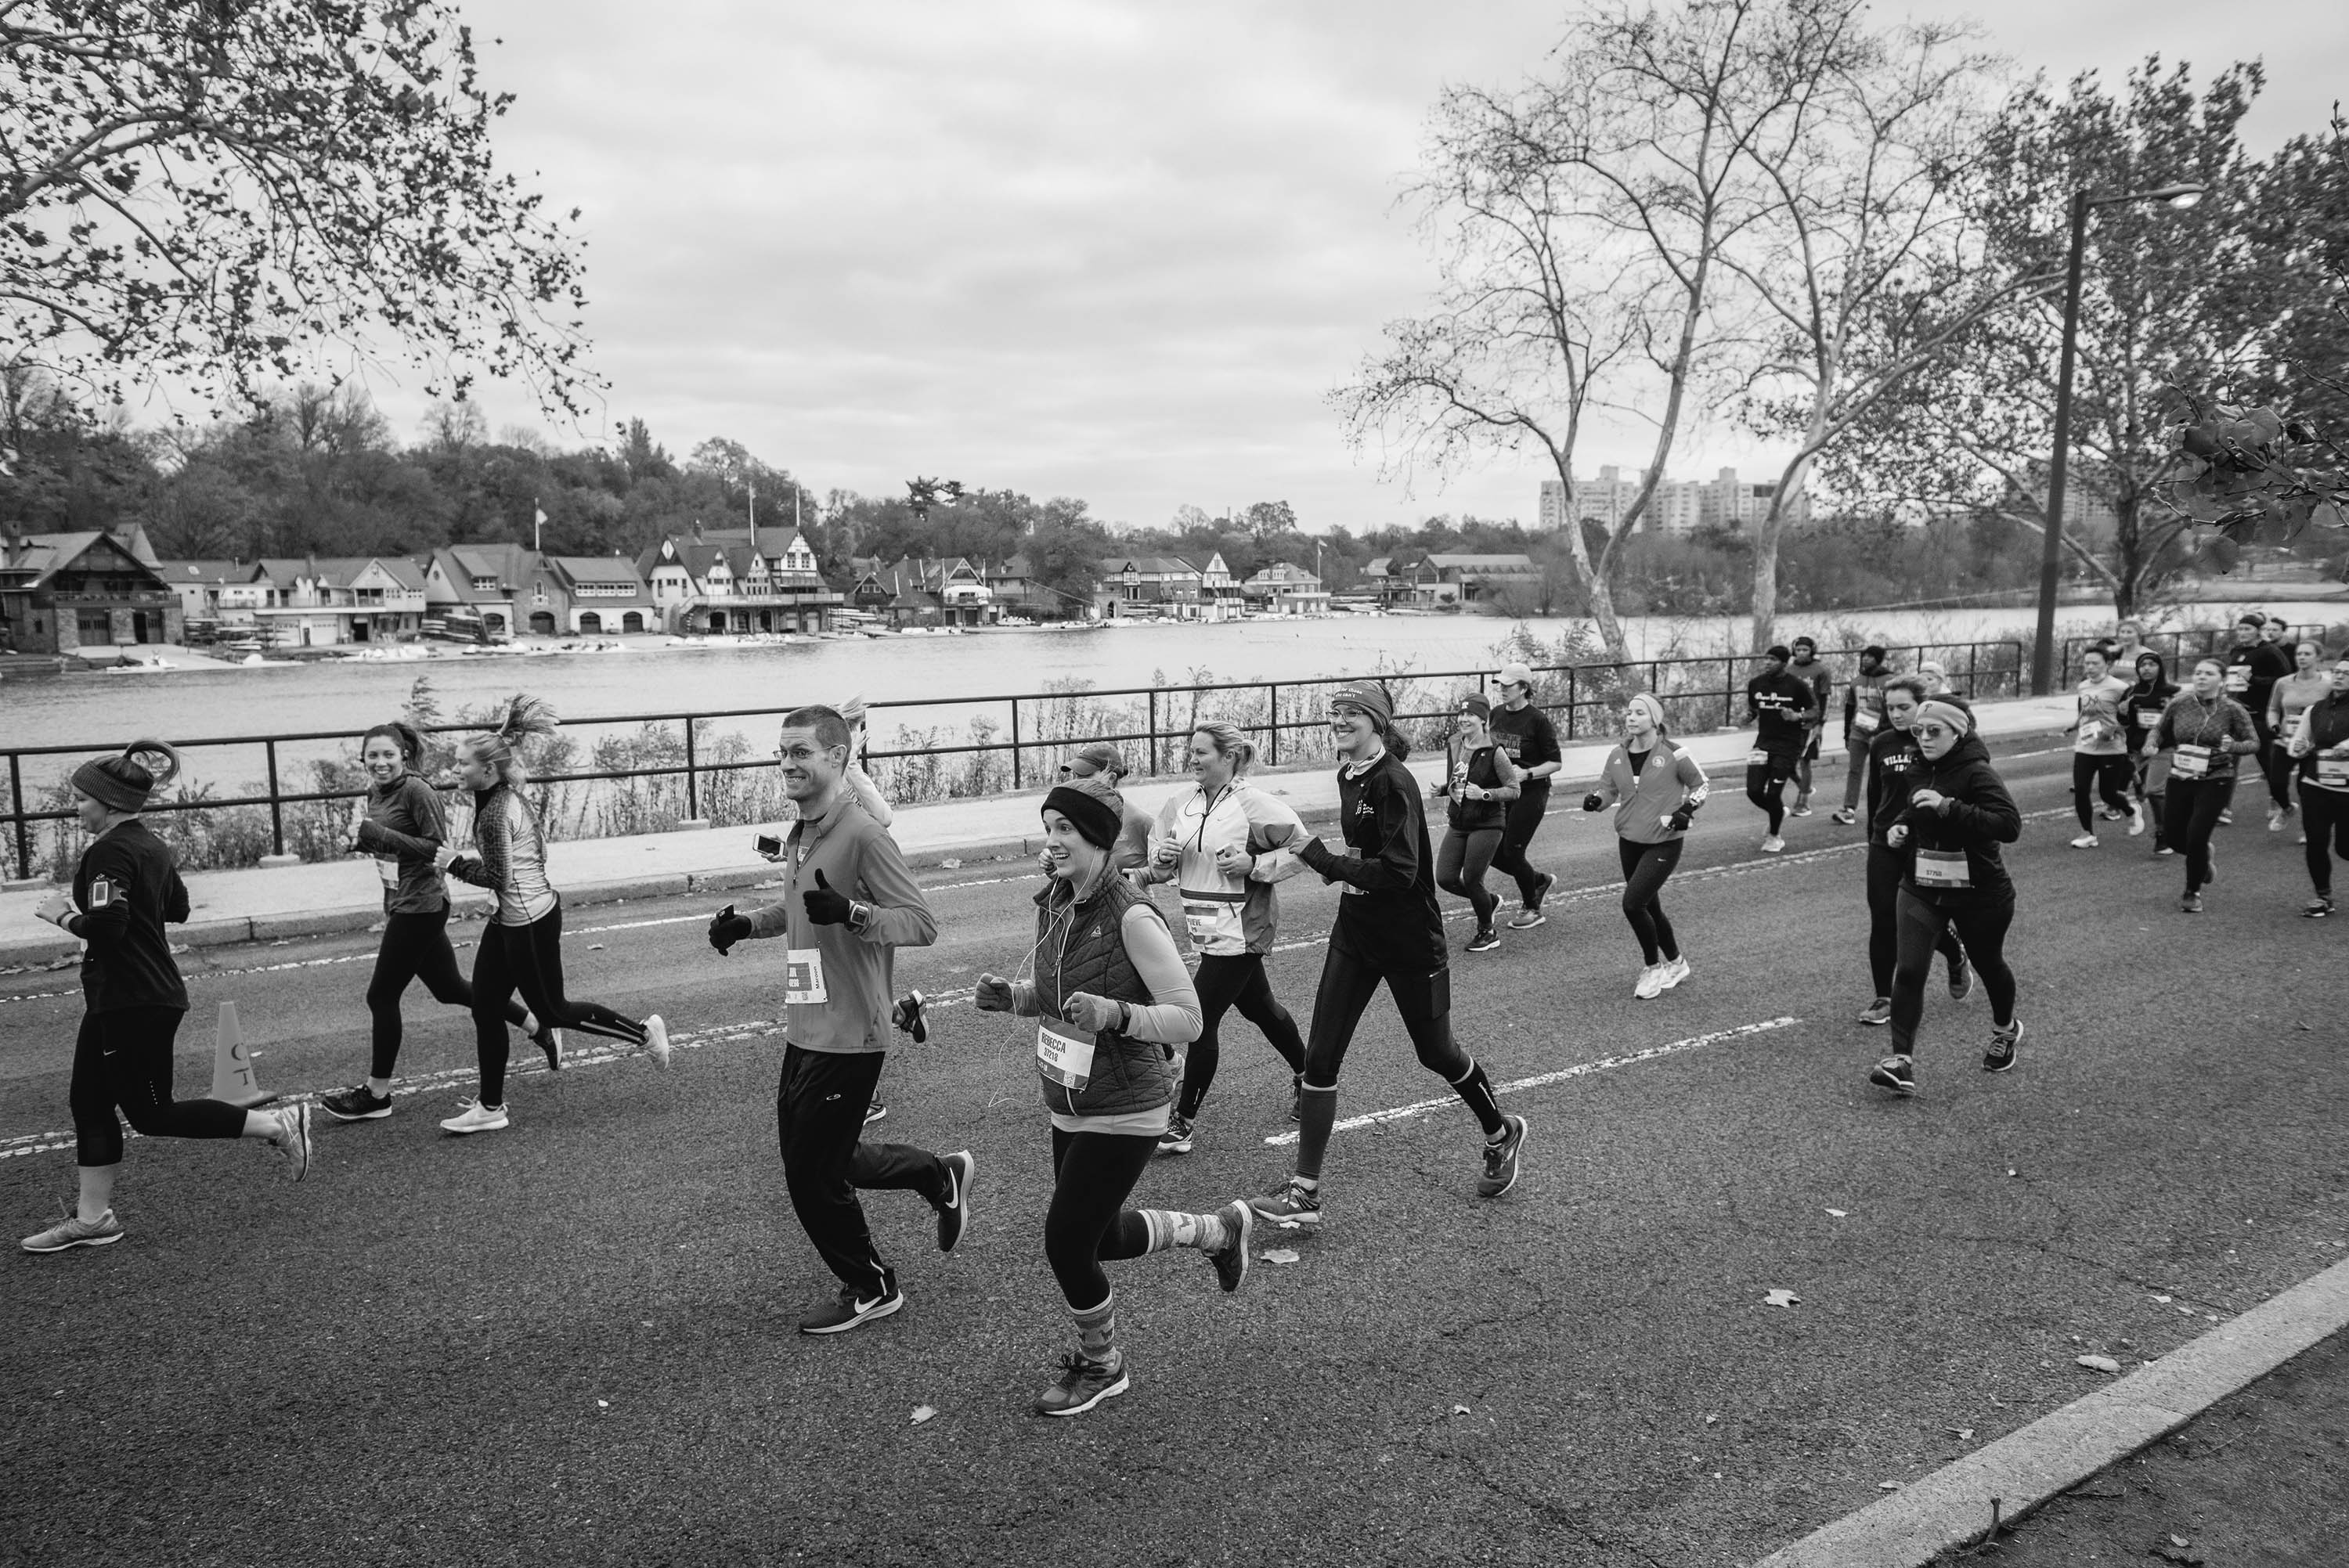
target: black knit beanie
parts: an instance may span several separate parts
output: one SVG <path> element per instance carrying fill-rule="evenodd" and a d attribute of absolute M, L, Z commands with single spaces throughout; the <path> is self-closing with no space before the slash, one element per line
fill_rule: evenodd
<path fill-rule="evenodd" d="M 1123 796 L 1103 779 L 1094 776 L 1068 780 L 1053 787 L 1043 801 L 1040 810 L 1057 811 L 1066 817 L 1083 840 L 1106 851 L 1115 844 L 1123 827 Z"/>

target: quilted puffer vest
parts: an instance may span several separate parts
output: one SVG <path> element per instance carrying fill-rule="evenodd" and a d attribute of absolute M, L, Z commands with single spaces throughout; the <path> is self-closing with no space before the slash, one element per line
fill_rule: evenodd
<path fill-rule="evenodd" d="M 1164 921 L 1157 909 L 1122 877 L 1112 876 L 1076 908 L 1070 924 L 1063 885 L 1057 882 L 1037 895 L 1039 941 L 1034 980 L 1039 1005 L 1054 1015 L 1061 998 L 1078 992 L 1145 1006 L 1152 1000 L 1126 951 L 1120 927 L 1128 909 L 1138 904 Z M 1047 1109 L 1069 1116 L 1111 1116 L 1152 1110 L 1173 1099 L 1174 1082 L 1171 1051 L 1165 1046 L 1104 1030 L 1097 1036 L 1091 1079 L 1076 1091 L 1040 1076 Z"/>

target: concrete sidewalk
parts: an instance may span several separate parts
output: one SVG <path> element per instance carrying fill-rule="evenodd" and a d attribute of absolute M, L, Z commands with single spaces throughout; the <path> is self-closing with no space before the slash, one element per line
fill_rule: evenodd
<path fill-rule="evenodd" d="M 190 873 L 192 918 L 174 934 L 189 944 L 202 946 L 364 929 L 382 920 L 378 882 L 367 858 L 290 866 Z M 555 843 L 550 847 L 550 872 L 569 905 L 750 887 L 776 880 L 776 869 L 751 852 L 751 838 L 780 828 L 766 824 Z M 1026 856 L 1040 847 L 1040 790 L 899 809 L 892 832 L 916 867 Z M 42 891 L 0 893 L 0 968 L 56 963 L 78 954 L 82 944 L 35 917 Z M 1993 739 L 2059 731 L 2075 714 L 2074 698 L 2068 695 L 1983 704 L 1977 710 L 1983 735 Z M 1326 821 L 1337 810 L 1336 773 L 1319 769 L 1257 775 L 1259 787 L 1283 799 L 1309 821 Z M 1716 801 L 1740 791 L 1750 732 L 1726 730 L 1679 738 L 1714 779 Z M 1588 787 L 1613 741 L 1568 744 L 1556 794 L 1561 806 Z M 1817 763 L 1818 823 L 1840 800 L 1846 763 L 1839 748 Z M 1155 812 L 1166 799 L 1191 787 L 1186 779 L 1133 784 L 1125 793 L 1143 809 Z M 460 914 L 487 907 L 487 894 L 458 883 L 452 891 Z M 1414 756 L 1412 769 L 1430 785 L 1441 775 L 1441 755 Z"/>

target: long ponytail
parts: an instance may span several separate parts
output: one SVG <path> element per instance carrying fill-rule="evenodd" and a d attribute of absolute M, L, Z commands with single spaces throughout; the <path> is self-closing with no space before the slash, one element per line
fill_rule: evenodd
<path fill-rule="evenodd" d="M 510 703 L 504 716 L 494 730 L 474 735 L 464 743 L 476 758 L 491 765 L 506 785 L 518 790 L 529 780 L 521 748 L 526 740 L 553 735 L 560 724 L 551 706 L 543 699 L 519 693 Z"/>

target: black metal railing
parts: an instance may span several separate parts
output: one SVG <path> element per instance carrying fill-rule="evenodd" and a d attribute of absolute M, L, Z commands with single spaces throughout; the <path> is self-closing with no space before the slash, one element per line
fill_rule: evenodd
<path fill-rule="evenodd" d="M 1017 790 L 1049 778 L 1060 756 L 1080 745 L 1103 740 L 1127 748 L 1137 778 L 1181 769 L 1182 742 L 1202 718 L 1227 718 L 1256 740 L 1269 767 L 1328 758 L 1324 693 L 1359 675 L 1294 679 L 889 700 L 867 705 L 874 740 L 880 715 L 968 711 L 989 716 L 968 741 L 869 747 L 864 757 L 887 787 L 893 770 L 913 787 L 892 795 L 905 805 L 986 789 L 925 790 L 910 771 L 943 758 L 1004 758 L 1007 766 L 980 779 Z M 1743 724 L 1745 680 L 1763 662 L 1756 655 L 1537 665 L 1535 701 L 1568 741 L 1610 728 L 1622 704 L 1634 692 L 1651 691 L 1665 701 L 1672 727 L 1684 732 Z M 682 779 L 683 820 L 700 822 L 712 780 L 775 765 L 771 752 L 747 756 L 739 741 L 713 758 L 703 748 L 711 727 L 731 720 L 781 717 L 795 703 L 687 714 L 657 713 L 567 718 L 565 730 L 681 725 L 681 756 L 676 762 L 533 773 L 533 787 Z M 217 797 L 190 790 L 148 808 L 150 815 L 266 808 L 271 854 L 286 854 L 288 809 L 354 800 L 367 792 L 361 784 L 307 789 L 285 788 L 282 758 L 287 748 L 338 745 L 352 773 L 353 734 L 344 730 L 196 738 L 173 742 L 183 757 L 227 748 L 260 748 L 264 781 L 259 790 Z M 2010 640 L 1907 645 L 1889 649 L 1894 665 L 1909 668 L 1934 655 L 1952 686 L 1981 698 L 2018 695 L 2024 676 L 2023 645 Z M 41 758 L 80 758 L 119 752 L 120 743 L 7 748 L 9 830 L 17 877 L 33 877 L 35 825 L 71 820 L 76 813 L 66 804 L 26 806 L 27 763 Z M 1423 726 L 1448 720 L 1460 690 L 1490 686 L 1495 672 L 1482 668 L 1390 674 L 1381 676 L 1398 695 L 1398 722 Z M 1842 648 L 1819 655 L 1841 683 L 1851 676 L 1859 651 Z M 418 725 L 428 735 L 478 732 L 478 721 Z M 1008 708 L 1008 735 L 992 720 Z M 69 768 L 52 769 L 51 792 Z"/>
<path fill-rule="evenodd" d="M 2183 631 L 2158 632 L 2146 635 L 2145 645 L 2164 655 L 2171 679 L 2185 683 L 2179 669 L 2182 660 L 2215 656 L 2223 659 L 2234 645 L 2232 626 L 2219 626 Z M 2058 676 L 2078 671 L 2080 655 L 2091 645 L 2114 639 L 2098 636 L 2066 637 L 2062 644 L 2063 661 Z M 2289 657 L 2291 649 L 2299 642 L 2313 641 L 2324 649 L 2327 627 L 2318 623 L 2290 625 L 2281 644 Z M 2116 671 L 2125 678 L 2134 678 L 2130 671 Z"/>

